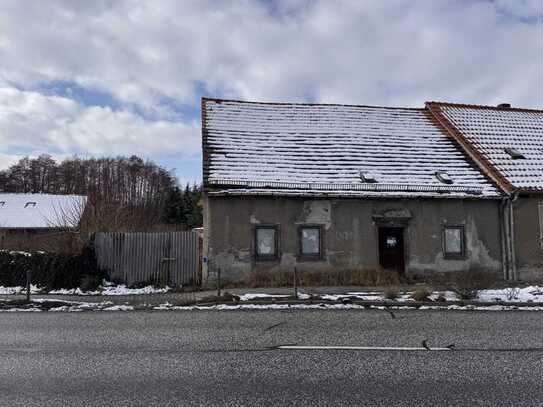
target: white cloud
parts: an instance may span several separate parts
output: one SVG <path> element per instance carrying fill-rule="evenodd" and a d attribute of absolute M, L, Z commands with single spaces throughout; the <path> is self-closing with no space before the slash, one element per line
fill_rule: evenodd
<path fill-rule="evenodd" d="M 107 107 L 85 107 L 67 98 L 55 96 L 46 96 L 36 92 L 22 91 L 12 88 L 0 88 L 0 146 L 9 151 L 19 150 L 32 155 L 48 152 L 59 154 L 81 153 L 95 155 L 138 154 L 144 156 L 163 153 L 186 155 L 198 153 L 200 149 L 199 127 L 195 122 L 191 123 L 172 122 L 163 120 L 149 121 L 131 112 L 123 111 L 114 111 Z"/>
<path fill-rule="evenodd" d="M 15 164 L 22 156 L 15 155 L 1 154 L 0 152 L 0 170 L 2 170 L 6 169 L 13 164 Z"/>
<path fill-rule="evenodd" d="M 191 118 L 183 123 L 163 100 L 169 99 L 198 108 L 201 88 L 219 96 L 261 100 L 313 100 L 325 102 L 420 106 L 427 100 L 438 100 L 492 104 L 507 102 L 520 106 L 542 107 L 537 85 L 543 81 L 543 7 L 538 0 L 510 1 L 475 1 L 347 0 L 339 1 L 317 0 L 252 0 L 236 1 L 118 0 L 25 2 L 18 0 L 1 0 L 0 8 L 0 151 L 66 154 L 77 152 L 92 154 L 161 154 L 178 151 L 180 157 L 199 151 L 198 124 Z M 120 102 L 120 109 L 82 106 L 76 96 L 55 97 L 29 91 L 41 89 L 45 82 L 73 82 L 84 88 L 104 92 Z M 153 121 L 137 113 L 143 111 L 162 120 Z"/>
<path fill-rule="evenodd" d="M 23 86 L 51 80 L 72 80 L 81 85 L 109 92 L 122 101 L 153 109 L 164 96 L 183 103 L 196 104 L 195 95 L 198 83 L 219 94 L 251 99 L 299 100 L 311 95 L 320 101 L 419 105 L 428 98 L 494 103 L 506 99 L 520 105 L 540 103 L 531 86 L 542 79 L 543 47 L 543 26 L 523 21 L 541 12 L 541 3 L 533 1 L 511 2 L 380 1 L 301 1 L 293 2 L 245 1 L 235 2 L 162 0 L 150 2 L 130 0 L 81 2 L 58 0 L 28 4 L 17 0 L 5 0 L 0 3 L 0 77 Z"/>

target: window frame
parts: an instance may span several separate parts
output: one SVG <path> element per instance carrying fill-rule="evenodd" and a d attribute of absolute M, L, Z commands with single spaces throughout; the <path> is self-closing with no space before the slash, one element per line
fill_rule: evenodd
<path fill-rule="evenodd" d="M 318 224 L 299 224 L 298 227 L 298 259 L 303 260 L 314 261 L 323 260 L 324 238 L 324 229 L 322 225 Z M 302 243 L 304 229 L 313 229 L 319 231 L 319 252 L 311 254 L 312 253 L 303 253 L 303 241 Z"/>
<path fill-rule="evenodd" d="M 276 224 L 258 224 L 253 229 L 253 239 L 254 253 L 254 257 L 256 261 L 277 261 L 280 257 L 279 253 L 280 247 L 279 243 L 280 241 L 279 237 L 280 233 L 280 225 Z M 260 254 L 258 250 L 258 229 L 270 229 L 275 231 L 274 248 L 274 254 Z"/>
<path fill-rule="evenodd" d="M 445 259 L 466 259 L 465 239 L 466 241 L 465 232 L 465 225 L 451 225 L 447 224 L 443 225 L 442 232 L 442 238 L 443 254 Z M 455 229 L 460 230 L 460 245 L 461 249 L 460 253 L 447 252 L 446 233 L 447 229 Z"/>

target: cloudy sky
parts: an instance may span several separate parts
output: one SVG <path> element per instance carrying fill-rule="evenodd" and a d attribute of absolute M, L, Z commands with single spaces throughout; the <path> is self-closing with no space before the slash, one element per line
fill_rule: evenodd
<path fill-rule="evenodd" d="M 0 169 L 24 155 L 47 153 L 59 158 L 76 154 L 82 157 L 139 154 L 174 170 L 182 182 L 200 180 L 200 96 L 207 96 L 265 101 L 309 101 L 379 105 L 422 106 L 426 100 L 495 104 L 505 102 L 524 107 L 543 108 L 541 87 L 543 83 L 543 2 L 536 0 L 471 1 L 409 0 L 248 0 L 244 1 L 164 0 L 0 0 Z"/>

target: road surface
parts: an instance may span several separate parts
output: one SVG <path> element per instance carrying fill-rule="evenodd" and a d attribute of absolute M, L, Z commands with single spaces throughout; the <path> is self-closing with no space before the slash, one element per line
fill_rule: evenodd
<path fill-rule="evenodd" d="M 394 311 L 394 318 L 385 311 L 374 310 L 350 311 L 309 310 L 305 311 L 237 311 L 22 313 L 0 313 L 0 406 L 245 406 L 284 405 L 309 406 L 378 406 L 543 406 L 543 312 L 517 311 L 498 312 L 450 311 Z M 280 344 L 296 346 L 394 348 L 381 350 L 329 349 L 276 349 Z M 396 348 L 420 348 L 425 338 L 430 349 L 455 344 L 454 351 L 401 350 Z"/>

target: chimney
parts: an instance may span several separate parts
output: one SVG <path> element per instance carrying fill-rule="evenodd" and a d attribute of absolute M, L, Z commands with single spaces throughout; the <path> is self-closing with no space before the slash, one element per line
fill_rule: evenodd
<path fill-rule="evenodd" d="M 511 104 L 509 103 L 501 103 L 496 106 L 499 108 L 501 108 L 506 109 L 511 108 Z"/>

